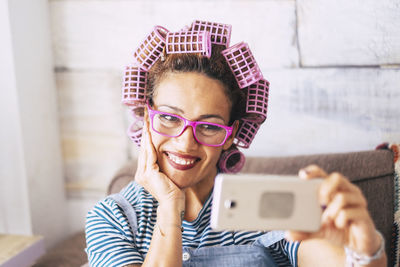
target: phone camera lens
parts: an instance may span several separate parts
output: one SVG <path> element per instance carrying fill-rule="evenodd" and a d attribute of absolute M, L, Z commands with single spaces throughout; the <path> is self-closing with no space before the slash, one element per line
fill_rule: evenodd
<path fill-rule="evenodd" d="M 236 206 L 236 201 L 232 200 L 226 200 L 224 203 L 225 208 L 230 209 L 235 208 Z"/>

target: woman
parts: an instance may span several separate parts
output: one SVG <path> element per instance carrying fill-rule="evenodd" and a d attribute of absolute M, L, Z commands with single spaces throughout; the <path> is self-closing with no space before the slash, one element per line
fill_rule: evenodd
<path fill-rule="evenodd" d="M 88 214 L 86 227 L 87 249 L 90 266 L 276 266 L 342 266 L 360 263 L 368 263 L 362 266 L 386 266 L 386 255 L 382 252 L 383 240 L 377 231 L 366 208 L 367 204 L 360 190 L 339 173 L 327 174 L 316 166 L 309 166 L 299 171 L 300 178 L 326 177 L 319 191 L 320 202 L 324 209 L 321 228 L 317 233 L 286 232 L 286 239 L 271 240 L 266 232 L 213 232 L 209 225 L 210 209 L 214 179 L 218 172 L 218 163 L 223 152 L 235 147 L 234 138 L 239 128 L 239 120 L 245 116 L 245 96 L 238 86 L 230 68 L 222 54 L 222 46 L 213 44 L 210 58 L 198 53 L 165 53 L 148 69 L 147 92 L 140 152 L 135 179 L 116 197 L 109 197 L 97 204 Z M 353 253 L 366 256 L 366 261 L 357 261 Z"/>

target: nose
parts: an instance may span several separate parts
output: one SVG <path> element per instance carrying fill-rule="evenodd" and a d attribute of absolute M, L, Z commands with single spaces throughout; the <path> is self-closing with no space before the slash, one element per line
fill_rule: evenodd
<path fill-rule="evenodd" d="M 193 126 L 187 126 L 180 136 L 176 137 L 175 138 L 177 142 L 181 147 L 179 148 L 183 149 L 186 149 L 196 147 L 198 144 L 194 136 L 194 131 L 192 127 Z"/>

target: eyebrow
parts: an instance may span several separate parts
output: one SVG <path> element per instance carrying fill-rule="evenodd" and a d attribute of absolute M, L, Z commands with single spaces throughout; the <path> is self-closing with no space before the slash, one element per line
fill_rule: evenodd
<path fill-rule="evenodd" d="M 225 119 L 221 116 L 217 114 L 203 114 L 197 119 L 200 120 L 211 118 L 218 118 L 222 120 L 225 124 Z M 166 107 L 171 109 L 181 114 L 184 114 L 184 111 L 181 109 L 180 108 L 168 105 L 158 105 L 158 107 Z"/>

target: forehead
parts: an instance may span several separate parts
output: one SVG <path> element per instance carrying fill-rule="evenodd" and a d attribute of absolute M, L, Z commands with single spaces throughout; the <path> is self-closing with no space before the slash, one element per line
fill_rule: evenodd
<path fill-rule="evenodd" d="M 156 105 L 166 105 L 176 107 L 182 110 L 187 118 L 194 118 L 206 114 L 217 114 L 228 120 L 231 108 L 231 104 L 228 97 L 225 92 L 225 89 L 222 83 L 203 74 L 190 72 L 188 73 L 169 73 L 163 78 L 155 89 L 154 101 Z"/>

